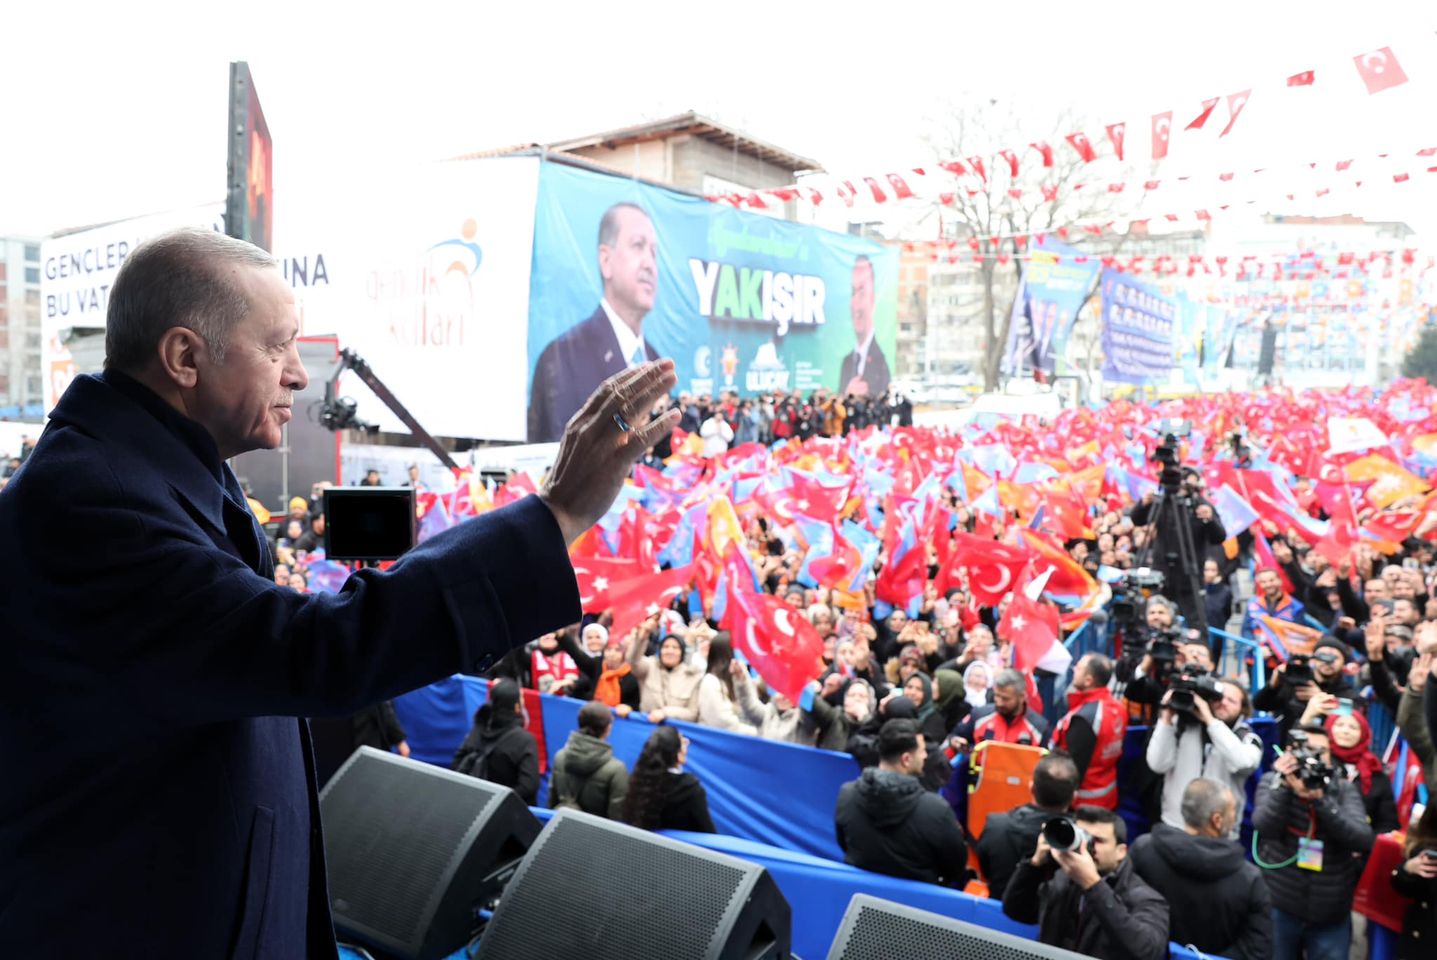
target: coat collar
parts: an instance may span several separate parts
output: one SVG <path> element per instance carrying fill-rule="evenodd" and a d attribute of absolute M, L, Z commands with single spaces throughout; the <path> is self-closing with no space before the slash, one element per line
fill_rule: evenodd
<path fill-rule="evenodd" d="M 140 383 L 108 371 L 101 375 L 83 375 L 76 377 L 51 413 L 52 426 L 71 425 L 105 443 L 123 446 L 127 452 L 151 464 L 159 475 L 221 533 L 227 531 L 223 515 L 225 492 L 233 477 L 204 428 L 168 407 Z M 206 453 L 212 454 L 212 462 L 206 464 Z"/>

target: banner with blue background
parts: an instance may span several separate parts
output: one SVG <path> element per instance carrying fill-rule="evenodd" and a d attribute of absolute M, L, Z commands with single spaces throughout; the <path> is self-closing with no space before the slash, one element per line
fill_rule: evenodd
<path fill-rule="evenodd" d="M 1102 346 L 1105 358 L 1103 376 L 1107 380 L 1138 385 L 1166 380 L 1174 364 L 1173 341 L 1178 319 L 1178 305 L 1152 286 L 1138 282 L 1116 270 L 1104 269 L 1101 280 L 1102 302 Z"/>

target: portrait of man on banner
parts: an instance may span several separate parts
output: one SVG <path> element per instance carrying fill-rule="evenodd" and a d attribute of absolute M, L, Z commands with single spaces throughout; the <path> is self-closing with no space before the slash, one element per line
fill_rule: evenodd
<path fill-rule="evenodd" d="M 643 321 L 654 307 L 659 274 L 657 233 L 651 215 L 637 203 L 626 201 L 610 206 L 598 223 L 597 258 L 603 289 L 601 300 L 590 317 L 557 337 L 544 348 L 534 370 L 528 409 L 528 442 L 556 442 L 562 435 L 566 422 L 605 378 L 659 357 L 655 349 L 644 340 Z"/>
<path fill-rule="evenodd" d="M 887 392 L 891 376 L 888 363 L 875 336 L 874 314 L 875 296 L 875 276 L 872 262 L 867 256 L 861 255 L 856 258 L 852 272 L 850 308 L 856 346 L 843 359 L 838 385 L 839 394 L 858 396 L 877 397 Z"/>

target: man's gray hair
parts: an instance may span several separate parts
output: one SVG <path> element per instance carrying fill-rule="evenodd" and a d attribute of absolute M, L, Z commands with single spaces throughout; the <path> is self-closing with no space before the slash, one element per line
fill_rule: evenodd
<path fill-rule="evenodd" d="M 177 325 L 191 330 L 201 337 L 215 362 L 223 363 L 231 330 L 246 316 L 251 306 L 245 293 L 224 268 L 230 266 L 275 268 L 276 260 L 259 247 L 205 228 L 193 227 L 170 231 L 140 245 L 127 256 L 110 291 L 106 324 L 105 367 L 134 372 L 142 369 L 153 359 L 163 332 Z"/>
<path fill-rule="evenodd" d="M 1209 778 L 1196 778 L 1187 785 L 1181 799 L 1181 814 L 1185 824 L 1195 829 L 1205 827 L 1214 815 L 1225 814 L 1229 796 L 1232 792 L 1229 786 Z"/>
<path fill-rule="evenodd" d="M 1022 691 L 1026 691 L 1026 682 L 1024 676 L 1014 668 L 1003 668 L 997 675 L 992 684 L 994 688 L 1016 689 Z"/>

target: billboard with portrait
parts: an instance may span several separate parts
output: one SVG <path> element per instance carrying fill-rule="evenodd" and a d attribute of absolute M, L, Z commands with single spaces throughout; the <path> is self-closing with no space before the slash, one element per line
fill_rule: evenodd
<path fill-rule="evenodd" d="M 1043 235 L 1032 243 L 1015 299 L 1002 366 L 1004 373 L 1015 376 L 1030 370 L 1049 376 L 1066 372 L 1066 349 L 1077 316 L 1092 290 L 1101 263 L 1078 257 L 1081 251 Z"/>
<path fill-rule="evenodd" d="M 542 164 L 534 228 L 525 380 L 527 439 L 532 443 L 558 439 L 565 422 L 604 378 L 646 358 L 671 357 L 676 364 L 679 391 L 700 394 L 732 390 L 747 396 L 776 390 L 882 394 L 889 388 L 896 341 L 897 251 L 878 242 L 753 214 L 659 187 L 557 163 Z"/>

